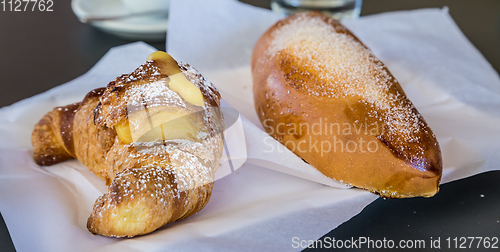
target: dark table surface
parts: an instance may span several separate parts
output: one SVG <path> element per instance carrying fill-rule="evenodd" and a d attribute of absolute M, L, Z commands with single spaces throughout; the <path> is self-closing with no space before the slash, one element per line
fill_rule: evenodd
<path fill-rule="evenodd" d="M 69 1 L 54 1 L 53 12 L 18 12 L 0 11 L 0 107 L 9 105 L 20 100 L 42 92 L 80 76 L 91 68 L 110 48 L 131 42 L 102 32 L 79 22 L 71 10 Z M 420 239 L 427 240 L 441 238 L 443 244 L 447 237 L 500 237 L 500 170 L 481 174 L 442 185 L 439 193 L 431 199 L 420 198 L 393 200 L 378 199 L 367 207 L 359 214 L 324 236 L 344 240 L 361 237 L 366 237 L 371 239 L 414 240 Z M 448 6 L 452 17 L 467 37 L 479 50 L 498 72 L 500 68 L 500 0 L 421 0 L 417 1 L 403 0 L 364 0 L 361 16 L 389 11 Z M 0 251 L 15 251 L 4 221 L 0 218 Z M 241 0 L 261 7 L 269 8 L 269 0 Z M 160 50 L 165 50 L 165 42 L 149 43 Z"/>

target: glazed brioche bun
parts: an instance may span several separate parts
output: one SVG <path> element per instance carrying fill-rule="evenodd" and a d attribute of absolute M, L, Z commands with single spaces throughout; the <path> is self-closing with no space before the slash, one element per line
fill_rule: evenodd
<path fill-rule="evenodd" d="M 407 97 L 398 82 L 382 62 L 342 24 L 317 12 L 307 12 L 293 15 L 281 20 L 264 33 L 255 45 L 251 61 L 255 107 L 261 122 L 269 134 L 326 176 L 343 183 L 368 190 L 384 197 L 397 198 L 422 196 L 429 197 L 437 193 L 442 173 L 442 161 L 440 148 L 435 136 L 422 116 Z"/>

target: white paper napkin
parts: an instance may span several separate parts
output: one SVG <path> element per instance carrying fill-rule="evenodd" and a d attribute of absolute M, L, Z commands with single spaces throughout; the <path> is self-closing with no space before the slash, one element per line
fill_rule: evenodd
<path fill-rule="evenodd" d="M 358 213 L 368 204 L 376 199 L 376 195 L 357 189 L 338 189 L 251 164 L 252 160 L 226 177 L 216 181 L 211 200 L 203 210 L 188 219 L 169 225 L 151 234 L 131 239 L 117 239 L 90 235 L 85 226 L 95 200 L 107 187 L 77 161 L 68 161 L 49 167 L 38 167 L 32 160 L 30 136 L 33 125 L 48 111 L 56 106 L 78 101 L 92 88 L 103 86 L 121 74 L 134 70 L 154 49 L 140 42 L 112 49 L 86 74 L 58 87 L 0 110 L 0 209 L 8 227 L 17 251 L 277 251 L 301 250 L 292 248 L 292 238 L 297 237 L 303 240 L 315 240 Z M 440 141 L 443 153 L 445 182 L 497 168 L 500 136 L 498 110 L 500 80 L 498 75 L 461 33 L 445 11 L 436 9 L 379 14 L 345 24 L 385 62 L 432 128 Z M 253 142 L 264 136 L 253 112 L 249 63 L 251 48 L 262 32 L 277 19 L 272 13 L 231 1 L 174 1 L 172 5 L 171 26 L 169 30 L 168 51 L 181 60 L 190 63 L 213 81 L 228 103 L 240 110 L 242 123 L 247 139 L 248 158 L 262 157 L 262 150 L 255 150 Z"/>

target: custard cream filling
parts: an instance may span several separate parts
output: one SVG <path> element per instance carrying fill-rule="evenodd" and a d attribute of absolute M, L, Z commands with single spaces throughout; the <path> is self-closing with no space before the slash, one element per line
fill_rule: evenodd
<path fill-rule="evenodd" d="M 177 93 L 186 101 L 194 105 L 199 106 L 204 106 L 204 99 L 200 89 L 196 87 L 193 83 L 189 81 L 180 69 L 177 63 L 170 55 L 162 51 L 158 51 L 153 53 L 148 57 L 147 61 L 154 61 L 158 62 L 158 66 L 162 74 L 166 74 L 170 80 L 168 85 L 171 90 Z"/>
<path fill-rule="evenodd" d="M 165 108 L 157 112 L 150 114 L 151 111 L 147 109 L 136 111 L 128 115 L 128 118 L 117 124 L 115 127 L 117 134 L 122 141 L 127 144 L 134 142 L 150 142 L 160 140 L 187 139 L 185 140 L 199 141 L 197 135 L 200 130 L 200 124 L 196 122 L 194 117 L 190 115 L 188 111 L 175 108 Z"/>

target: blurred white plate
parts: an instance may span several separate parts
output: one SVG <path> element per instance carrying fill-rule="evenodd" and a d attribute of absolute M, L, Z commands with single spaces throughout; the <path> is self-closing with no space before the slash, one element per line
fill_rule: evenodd
<path fill-rule="evenodd" d="M 166 33 L 168 26 L 168 17 L 164 16 L 146 17 L 148 16 L 138 16 L 129 18 L 101 21 L 96 21 L 89 23 L 93 26 L 101 30 L 122 38 L 130 40 L 157 41 L 164 41 L 166 38 Z M 100 0 L 72 0 L 72 10 L 79 19 L 84 19 L 89 17 L 104 16 L 118 16 L 130 14 L 130 11 L 124 7 L 120 0 L 108 0 L 104 1 Z"/>

